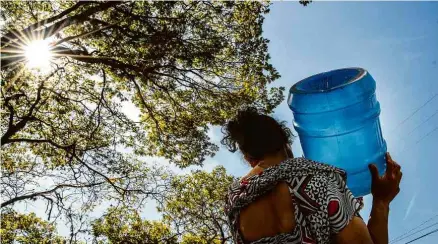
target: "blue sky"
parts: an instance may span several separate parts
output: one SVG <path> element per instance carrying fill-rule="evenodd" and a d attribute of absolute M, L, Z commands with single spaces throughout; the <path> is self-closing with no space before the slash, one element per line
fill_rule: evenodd
<path fill-rule="evenodd" d="M 400 193 L 391 205 L 389 227 L 391 240 L 438 214 L 438 197 L 436 187 L 438 183 L 438 62 L 438 2 L 315 2 L 304 8 L 295 2 L 274 2 L 266 19 L 264 27 L 264 36 L 270 39 L 269 51 L 274 65 L 282 76 L 273 86 L 284 86 L 288 89 L 296 82 L 313 74 L 345 67 L 361 67 L 367 69 L 377 82 L 377 97 L 381 104 L 381 121 L 383 134 L 392 156 L 402 166 L 403 176 Z M 231 174 L 238 176 L 243 175 L 249 170 L 238 153 L 232 154 L 221 148 L 220 152 L 206 164 L 223 164 Z M 274 115 L 277 119 L 284 120 L 292 127 L 293 115 L 284 101 L 276 110 Z M 438 232 L 417 241 L 414 243 L 438 243 Z M 366 197 L 365 207 L 361 214 L 367 220 L 371 206 L 370 197 Z M 436 226 L 395 243 L 404 243 L 438 227 Z M 294 155 L 302 156 L 298 138 L 293 144 Z M 215 127 L 213 135 L 216 140 L 220 139 L 221 134 L 219 129 Z M 421 227 L 438 222 L 437 217 Z"/>

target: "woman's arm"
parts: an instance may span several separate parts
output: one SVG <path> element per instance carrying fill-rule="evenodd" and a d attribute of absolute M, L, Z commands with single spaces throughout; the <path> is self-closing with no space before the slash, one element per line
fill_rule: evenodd
<path fill-rule="evenodd" d="M 372 185 L 371 190 L 373 197 L 373 205 L 367 227 L 363 220 L 355 216 L 352 221 L 339 233 L 335 237 L 336 243 L 342 244 L 345 243 L 360 243 L 387 244 L 389 240 L 388 237 L 388 225 L 389 207 L 390 203 L 400 191 L 399 185 L 402 177 L 401 167 L 392 159 L 388 152 L 386 156 L 387 168 L 385 174 L 381 177 L 379 176 L 378 171 L 375 165 L 370 165 L 370 170 L 372 177 Z"/>
<path fill-rule="evenodd" d="M 381 177 L 379 176 L 378 171 L 375 165 L 370 165 L 370 169 L 372 177 L 372 185 L 371 190 L 373 197 L 373 205 L 368 225 L 369 230 L 374 243 L 378 244 L 383 243 L 388 243 L 388 219 L 390 202 L 396 197 L 400 190 L 399 186 L 402 176 L 401 167 L 394 161 L 392 159 L 388 152 L 386 155 L 386 160 L 387 166 L 385 174 Z"/>
<path fill-rule="evenodd" d="M 388 244 L 388 224 L 389 208 L 389 204 L 381 201 L 375 200 L 373 203 L 369 221 L 368 222 L 368 230 L 372 239 L 374 244 L 378 244 L 383 243 Z"/>
<path fill-rule="evenodd" d="M 382 202 L 373 202 L 370 218 L 368 222 L 368 227 L 362 219 L 358 217 L 354 217 L 346 227 L 339 233 L 335 237 L 335 243 L 340 244 L 354 243 L 369 244 L 373 244 L 388 243 L 388 222 L 389 206 Z"/>

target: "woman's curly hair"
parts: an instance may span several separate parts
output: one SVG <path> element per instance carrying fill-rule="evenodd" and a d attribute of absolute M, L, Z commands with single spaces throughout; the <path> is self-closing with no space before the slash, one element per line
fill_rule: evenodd
<path fill-rule="evenodd" d="M 257 109 L 252 107 L 239 110 L 236 117 L 228 122 L 222 129 L 224 137 L 220 142 L 227 147 L 229 151 L 234 152 L 239 149 L 253 159 L 260 160 L 264 158 L 265 156 L 274 154 L 284 148 L 285 144 L 291 144 L 293 135 L 290 129 L 286 126 L 284 121 L 280 122 L 267 115 L 259 113 Z"/>

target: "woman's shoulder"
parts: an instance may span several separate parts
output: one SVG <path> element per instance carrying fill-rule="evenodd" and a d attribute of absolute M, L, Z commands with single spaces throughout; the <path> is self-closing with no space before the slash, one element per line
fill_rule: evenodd
<path fill-rule="evenodd" d="M 237 205 L 242 207 L 255 199 L 271 190 L 280 182 L 297 182 L 303 179 L 310 179 L 317 186 L 319 181 L 322 184 L 326 184 L 328 180 L 336 178 L 343 179 L 345 180 L 346 175 L 344 171 L 338 168 L 304 158 L 293 158 L 284 161 L 278 165 L 273 166 L 261 171 L 255 171 L 240 179 L 233 182 L 229 188 L 226 198 L 229 205 Z"/>
<path fill-rule="evenodd" d="M 346 179 L 346 172 L 343 170 L 334 166 L 318 162 L 301 157 L 299 158 L 294 158 L 288 159 L 277 165 L 264 169 L 256 167 L 243 177 L 234 181 L 229 188 L 229 193 L 233 193 L 238 189 L 246 189 L 250 184 L 252 187 L 251 192 L 255 193 L 266 188 L 271 188 L 277 184 L 277 182 L 286 181 L 293 178 L 311 175 L 313 176 L 317 176 L 323 180 L 328 176 L 336 175 L 336 178 Z"/>
<path fill-rule="evenodd" d="M 282 181 L 294 178 L 299 178 L 311 175 L 312 176 L 322 176 L 319 178 L 326 178 L 323 176 L 329 176 L 336 175 L 342 179 L 346 180 L 346 172 L 339 168 L 323 163 L 315 161 L 303 157 L 288 159 L 276 166 L 268 168 L 261 174 L 253 179 L 265 181 L 270 178 L 273 181 Z"/>

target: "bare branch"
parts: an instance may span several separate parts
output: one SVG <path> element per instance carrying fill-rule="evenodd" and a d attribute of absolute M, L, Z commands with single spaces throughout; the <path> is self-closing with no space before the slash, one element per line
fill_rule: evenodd
<path fill-rule="evenodd" d="M 68 187 L 69 188 L 82 188 L 91 187 L 103 184 L 105 182 L 97 182 L 99 183 L 95 183 L 82 185 L 62 184 L 57 186 L 52 189 L 46 191 L 38 192 L 13 198 L 2 203 L 1 204 L 1 208 L 5 207 L 19 201 L 27 199 L 31 199 L 36 197 L 45 195 L 50 194 L 58 190 L 59 189 Z"/>
<path fill-rule="evenodd" d="M 13 109 L 9 108 L 11 114 L 10 115 L 9 126 L 7 130 L 3 136 L 2 134 L 1 140 L 1 144 L 2 146 L 8 143 L 9 143 L 9 139 L 19 131 L 25 127 L 28 122 L 34 120 L 33 113 L 36 107 L 40 103 L 41 99 L 41 94 L 44 87 L 44 83 L 58 72 L 58 70 L 56 70 L 53 72 L 42 81 L 37 90 L 37 95 L 35 100 L 32 104 L 28 112 L 22 119 L 22 120 L 15 124 L 15 125 L 10 123 L 13 119 Z"/>

